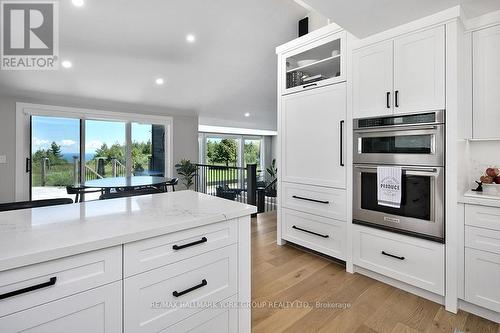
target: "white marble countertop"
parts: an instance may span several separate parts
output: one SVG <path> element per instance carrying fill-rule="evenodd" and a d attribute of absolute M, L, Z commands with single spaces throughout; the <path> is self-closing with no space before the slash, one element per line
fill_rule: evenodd
<path fill-rule="evenodd" d="M 249 215 L 256 212 L 256 207 L 191 191 L 179 191 L 167 193 L 107 200 L 93 201 L 76 204 L 10 211 L 0 213 L 0 271 L 99 249 L 118 245 L 164 234 Z"/>
<path fill-rule="evenodd" d="M 485 206 L 498 207 L 500 208 L 500 196 L 492 195 L 488 195 L 481 192 L 469 191 L 467 191 L 462 197 L 459 201 L 459 202 L 467 204 L 481 205 Z"/>

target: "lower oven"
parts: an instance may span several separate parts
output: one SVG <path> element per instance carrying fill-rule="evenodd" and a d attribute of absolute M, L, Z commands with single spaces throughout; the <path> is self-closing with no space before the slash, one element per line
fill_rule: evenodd
<path fill-rule="evenodd" d="M 402 166 L 402 191 L 400 208 L 396 208 L 379 205 L 377 197 L 377 166 L 355 164 L 353 178 L 353 223 L 384 229 L 444 243 L 444 187 L 445 181 L 444 168 L 437 167 Z"/>

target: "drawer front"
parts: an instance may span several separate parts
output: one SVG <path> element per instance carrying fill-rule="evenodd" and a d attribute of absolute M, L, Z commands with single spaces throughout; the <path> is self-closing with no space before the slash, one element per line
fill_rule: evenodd
<path fill-rule="evenodd" d="M 444 259 L 445 249 L 443 244 L 433 242 L 365 227 L 355 226 L 353 250 L 353 263 L 359 266 L 432 292 L 440 295 L 444 295 L 444 274 L 445 264 Z"/>
<path fill-rule="evenodd" d="M 500 255 L 500 231 L 474 227 L 470 226 L 465 226 L 465 241 L 466 247 L 481 250 L 492 252 Z"/>
<path fill-rule="evenodd" d="M 500 208 L 491 207 L 475 205 L 466 205 L 466 225 L 486 228 L 500 231 Z"/>
<path fill-rule="evenodd" d="M 286 208 L 307 212 L 313 214 L 331 218 L 344 221 L 346 220 L 346 191 L 337 189 L 290 183 L 283 183 L 283 206 Z"/>
<path fill-rule="evenodd" d="M 238 226 L 235 220 L 204 226 L 162 236 L 152 238 L 131 243 L 124 245 L 124 273 L 125 277 L 130 276 L 166 265 L 195 256 L 202 253 L 229 245 L 237 242 L 237 230 Z"/>
<path fill-rule="evenodd" d="M 0 316 L 23 310 L 70 295 L 122 279 L 122 255 L 121 246 L 104 249 L 24 267 L 0 272 L 0 296 L 34 286 L 34 290 L 26 292 L 0 300 Z"/>
<path fill-rule="evenodd" d="M 232 245 L 227 247 L 208 252 L 192 258 L 124 279 L 124 332 L 128 333 L 145 332 L 158 332 L 200 311 L 210 303 L 223 300 L 237 293 L 237 245 Z"/>
<path fill-rule="evenodd" d="M 50 333 L 68 332 L 75 333 L 122 333 L 122 286 L 121 281 L 113 283 L 38 306 L 0 318 L 0 332 L 5 333 L 23 332 Z"/>
<path fill-rule="evenodd" d="M 500 288 L 498 288 L 500 277 L 500 255 L 492 253 L 466 248 L 465 253 L 465 296 L 467 301 L 500 313 Z"/>
<path fill-rule="evenodd" d="M 234 333 L 238 332 L 238 311 L 235 305 L 237 301 L 236 296 L 223 301 L 215 307 L 200 312 L 162 331 L 162 333 L 183 333 L 187 332 L 194 333 L 206 333 L 210 332 L 223 333 Z M 222 308 L 217 308 L 219 306 Z"/>
<path fill-rule="evenodd" d="M 346 223 L 318 216 L 287 209 L 283 209 L 282 213 L 283 233 L 282 237 L 287 240 L 300 245 L 325 254 L 340 259 L 345 260 L 346 239 Z"/>

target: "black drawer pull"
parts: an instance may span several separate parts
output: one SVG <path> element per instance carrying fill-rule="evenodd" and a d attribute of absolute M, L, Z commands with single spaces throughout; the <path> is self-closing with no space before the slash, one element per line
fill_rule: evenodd
<path fill-rule="evenodd" d="M 386 94 L 386 107 L 388 108 L 392 107 L 390 105 L 390 94 L 392 93 L 388 92 Z"/>
<path fill-rule="evenodd" d="M 399 92 L 397 89 L 395 92 L 395 107 L 399 107 Z"/>
<path fill-rule="evenodd" d="M 207 242 L 207 238 L 206 237 L 202 237 L 200 240 L 189 243 L 182 245 L 174 245 L 172 246 L 173 250 L 178 250 L 182 249 L 196 245 Z"/>
<path fill-rule="evenodd" d="M 183 295 L 193 291 L 207 285 L 208 284 L 206 280 L 207 279 L 203 279 L 201 283 L 197 285 L 187 289 L 180 292 L 175 291 L 172 293 L 174 297 L 179 297 Z"/>
<path fill-rule="evenodd" d="M 384 255 L 394 258 L 401 260 L 405 260 L 405 257 L 401 256 L 394 255 L 386 252 L 384 251 L 380 252 Z"/>
<path fill-rule="evenodd" d="M 299 196 L 293 195 L 292 197 L 296 199 L 308 201 L 313 202 L 325 204 L 329 204 L 329 201 L 316 200 L 316 199 L 307 198 Z"/>
<path fill-rule="evenodd" d="M 303 88 L 314 87 L 312 86 L 317 86 L 317 84 L 315 83 L 312 84 L 304 85 Z"/>
<path fill-rule="evenodd" d="M 292 228 L 297 230 L 301 231 L 318 236 L 324 238 L 329 238 L 329 235 L 325 235 L 321 234 L 315 232 L 300 228 L 294 225 L 293 224 Z"/>
<path fill-rule="evenodd" d="M 47 287 L 55 285 L 57 278 L 55 277 L 51 277 L 49 281 L 17 290 L 3 294 L 0 295 L 0 300 L 8 298 L 15 296 L 33 291 Z"/>

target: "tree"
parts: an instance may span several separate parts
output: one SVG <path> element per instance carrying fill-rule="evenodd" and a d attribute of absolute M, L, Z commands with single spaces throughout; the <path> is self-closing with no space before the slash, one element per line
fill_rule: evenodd
<path fill-rule="evenodd" d="M 56 144 L 56 142 L 52 142 L 49 151 L 52 156 L 57 160 L 58 159 L 62 159 L 61 149 L 59 145 Z"/>
<path fill-rule="evenodd" d="M 215 156 L 211 159 L 216 163 L 224 163 L 227 167 L 231 161 L 236 166 L 237 154 L 237 145 L 235 139 L 222 139 L 215 149 Z"/>
<path fill-rule="evenodd" d="M 254 143 L 255 142 L 250 141 L 249 143 L 245 143 L 244 148 L 244 160 L 246 164 L 259 164 L 260 156 L 260 149 L 259 145 Z"/>

